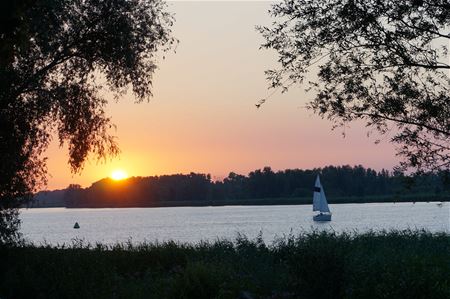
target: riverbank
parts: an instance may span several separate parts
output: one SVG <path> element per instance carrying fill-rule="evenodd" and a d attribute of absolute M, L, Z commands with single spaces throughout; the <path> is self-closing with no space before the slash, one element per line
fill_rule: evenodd
<path fill-rule="evenodd" d="M 280 197 L 278 198 L 265 198 L 243 199 L 209 200 L 193 200 L 171 201 L 161 201 L 147 202 L 144 204 L 132 204 L 125 202 L 117 201 L 112 203 L 104 204 L 86 203 L 82 205 L 68 205 L 62 202 L 48 204 L 45 202 L 39 204 L 33 203 L 23 208 L 46 208 L 51 207 L 74 208 L 122 208 L 139 207 L 143 208 L 158 207 L 186 207 L 190 206 L 194 207 L 205 206 L 237 206 L 280 205 L 312 205 L 312 197 Z M 350 197 L 330 197 L 326 199 L 331 204 L 374 203 L 389 203 L 412 202 L 450 202 L 450 194 L 435 195 L 431 194 L 415 194 L 413 195 L 390 195 L 380 196 Z"/>
<path fill-rule="evenodd" d="M 233 206 L 237 205 L 244 206 L 273 205 L 312 205 L 312 197 L 297 198 L 287 197 L 281 197 L 279 198 L 268 198 L 246 199 L 215 200 L 205 201 L 176 201 L 156 202 L 152 205 L 147 207 L 170 207 L 193 206 Z M 332 197 L 327 199 L 328 203 L 332 204 L 383 203 L 419 202 L 450 202 L 450 195 L 437 196 L 435 195 L 414 195 L 400 196 L 390 195 L 388 196 L 377 196 L 355 197 Z"/>
<path fill-rule="evenodd" d="M 394 231 L 353 235 L 317 232 L 279 239 L 267 246 L 260 237 L 250 241 L 242 235 L 233 241 L 221 240 L 212 243 L 180 244 L 172 242 L 135 245 L 129 243 L 112 246 L 92 245 L 76 242 L 69 246 L 59 247 L 26 245 L 10 248 L 0 248 L 2 263 L 0 274 L 0 298 L 219 298 L 429 298 L 450 298 L 450 262 L 450 235 L 408 231 Z"/>

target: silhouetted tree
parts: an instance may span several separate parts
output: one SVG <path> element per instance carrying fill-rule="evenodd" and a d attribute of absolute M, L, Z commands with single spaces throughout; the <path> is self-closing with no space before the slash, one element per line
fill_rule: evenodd
<path fill-rule="evenodd" d="M 321 173 L 321 179 L 325 187 L 327 196 L 334 202 L 393 200 L 385 196 L 402 195 L 436 196 L 442 199 L 448 198 L 448 185 L 445 181 L 445 174 L 428 173 L 419 175 L 407 176 L 400 172 L 390 173 L 385 170 L 378 172 L 360 166 L 328 166 L 311 170 L 291 169 L 274 172 L 269 166 L 251 172 L 246 176 L 232 172 L 222 181 L 211 181 L 211 176 L 197 173 L 142 177 L 134 177 L 121 181 L 114 181 L 108 178 L 94 183 L 88 188 L 84 189 L 73 185 L 66 189 L 63 200 L 68 207 L 142 207 L 179 204 L 196 205 L 214 204 L 224 199 L 229 200 L 249 199 L 302 197 L 306 203 L 312 200 L 312 188 L 317 174 Z M 367 196 L 376 196 L 368 199 Z M 276 200 L 270 202 L 276 203 Z"/>
<path fill-rule="evenodd" d="M 318 69 L 316 80 L 309 80 L 308 88 L 316 91 L 315 99 L 309 103 L 309 108 L 332 121 L 338 126 L 354 120 L 364 120 L 369 127 L 382 134 L 392 133 L 392 142 L 398 145 L 398 154 L 403 157 L 401 169 L 413 168 L 418 171 L 450 169 L 450 90 L 448 44 L 450 40 L 450 0 L 408 0 L 390 1 L 368 0 L 286 0 L 272 6 L 270 13 L 274 19 L 273 26 L 257 28 L 265 38 L 264 48 L 274 49 L 278 52 L 280 68 L 266 72 L 272 87 L 287 89 L 292 84 L 302 83 L 309 72 Z"/>
<path fill-rule="evenodd" d="M 172 16 L 165 11 L 165 3 L 160 0 L 44 0 L 29 1 L 25 0 L 1 0 L 0 9 L 2 16 L 0 34 L 0 214 L 4 216 L 3 210 L 16 207 L 21 202 L 16 199 L 24 199 L 41 184 L 45 182 L 46 173 L 45 160 L 42 155 L 55 134 L 61 145 L 67 144 L 69 151 L 69 163 L 73 172 L 80 171 L 89 152 L 100 158 L 119 153 L 114 139 L 108 132 L 111 126 L 109 118 L 104 113 L 105 100 L 103 91 L 110 90 L 117 98 L 130 87 L 139 102 L 151 96 L 152 76 L 156 68 L 155 57 L 158 50 L 167 51 L 174 41 L 171 35 Z M 2 217 L 0 224 L 7 222 L 9 218 Z"/>

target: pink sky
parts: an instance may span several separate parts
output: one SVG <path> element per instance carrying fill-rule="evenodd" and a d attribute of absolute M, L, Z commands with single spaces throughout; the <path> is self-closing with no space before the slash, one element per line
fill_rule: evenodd
<path fill-rule="evenodd" d="M 393 147 L 385 140 L 379 145 L 374 144 L 375 137 L 366 138 L 366 128 L 359 122 L 346 129 L 346 138 L 341 137 L 342 129 L 331 131 L 332 124 L 314 115 L 303 107 L 313 95 L 305 94 L 302 86 L 296 86 L 285 94 L 277 93 L 258 110 L 254 105 L 269 93 L 263 70 L 276 66 L 276 56 L 274 52 L 258 50 L 262 40 L 254 26 L 260 24 L 271 24 L 267 12 L 270 4 L 266 2 L 170 2 L 169 7 L 175 14 L 174 36 L 180 40 L 176 53 L 171 53 L 161 60 L 154 78 L 154 96 L 149 103 L 135 104 L 132 96 L 126 96 L 117 103 L 111 100 L 106 110 L 117 127 L 116 135 L 122 152 L 119 158 L 100 164 L 94 159 L 90 159 L 81 175 L 72 175 L 67 164 L 67 151 L 53 143 L 47 152 L 50 177 L 48 189 L 64 188 L 74 182 L 88 187 L 92 182 L 108 176 L 116 169 L 123 169 L 131 176 L 140 176 L 195 172 L 211 173 L 214 178 L 223 178 L 231 171 L 245 174 L 254 169 L 270 166 L 276 170 L 291 168 L 310 168 L 328 165 L 359 164 L 379 170 L 383 168 L 390 169 L 398 162 Z"/>

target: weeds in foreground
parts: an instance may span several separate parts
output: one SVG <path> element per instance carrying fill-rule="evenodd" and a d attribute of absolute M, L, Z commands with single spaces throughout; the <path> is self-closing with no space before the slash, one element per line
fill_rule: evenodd
<path fill-rule="evenodd" d="M 407 231 L 371 232 L 362 234 L 350 233 L 316 232 L 284 236 L 267 245 L 260 236 L 252 240 L 240 234 L 234 241 L 222 240 L 192 244 L 184 244 L 173 242 L 134 244 L 130 242 L 112 245 L 89 244 L 77 239 L 72 244 L 53 246 L 46 244 L 39 245 L 23 244 L 12 247 L 1 247 L 0 298 L 235 298 L 450 298 L 450 236 L 444 233 L 434 234 L 424 231 Z"/>

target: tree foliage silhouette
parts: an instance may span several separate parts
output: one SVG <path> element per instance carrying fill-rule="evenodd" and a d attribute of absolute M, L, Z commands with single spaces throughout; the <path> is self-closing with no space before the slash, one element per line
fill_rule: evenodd
<path fill-rule="evenodd" d="M 286 0 L 272 6 L 270 13 L 274 20 L 271 27 L 257 27 L 265 39 L 263 48 L 277 50 L 280 68 L 265 72 L 272 87 L 287 89 L 293 84 L 303 83 L 307 74 L 317 70 L 317 79 L 307 83 L 307 90 L 314 90 L 316 95 L 308 107 L 337 126 L 356 120 L 364 120 L 370 130 L 389 135 L 393 143 L 397 145 L 397 152 L 402 158 L 401 169 L 430 170 L 448 170 L 450 166 L 450 90 L 448 44 L 450 40 L 450 1 L 407 0 L 391 1 L 369 0 Z"/>
<path fill-rule="evenodd" d="M 118 153 L 118 148 L 113 136 L 108 132 L 111 127 L 110 120 L 104 111 L 105 104 L 104 91 L 109 90 L 118 98 L 130 88 L 139 102 L 152 96 L 152 76 L 156 68 L 157 52 L 169 50 L 174 42 L 171 32 L 173 17 L 166 11 L 164 2 L 160 0 L 47 0 L 27 1 L 7 0 L 0 3 L 2 25 L 0 33 L 0 166 L 0 211 L 15 207 L 41 184 L 45 183 L 46 169 L 43 154 L 53 136 L 57 136 L 60 144 L 69 146 L 69 163 L 73 172 L 80 171 L 89 153 L 101 158 Z M 0 225 L 17 222 L 9 221 L 0 221 Z"/>
<path fill-rule="evenodd" d="M 448 173 L 431 173 L 407 176 L 399 172 L 377 171 L 360 165 L 354 166 L 344 165 L 310 169 L 290 169 L 274 171 L 269 167 L 252 171 L 246 175 L 242 175 L 232 172 L 221 181 L 213 181 L 209 174 L 196 173 L 141 177 L 132 177 L 118 182 L 108 178 L 93 183 L 89 188 L 82 188 L 78 185 L 70 185 L 66 190 L 53 192 L 53 203 L 59 200 L 59 205 L 74 208 L 135 207 L 167 206 L 174 205 L 194 205 L 235 204 L 243 204 L 243 200 L 253 204 L 276 204 L 286 202 L 286 198 L 296 199 L 305 204 L 311 204 L 312 198 L 312 187 L 318 173 L 320 173 L 322 182 L 326 189 L 326 193 L 330 202 L 337 203 L 394 201 L 392 200 L 407 201 L 418 199 L 437 200 L 447 199 L 450 194 L 450 186 L 447 180 Z M 46 197 L 41 197 L 42 201 L 33 201 L 38 206 L 46 206 Z M 51 200 L 51 194 L 47 194 L 47 205 Z"/>

